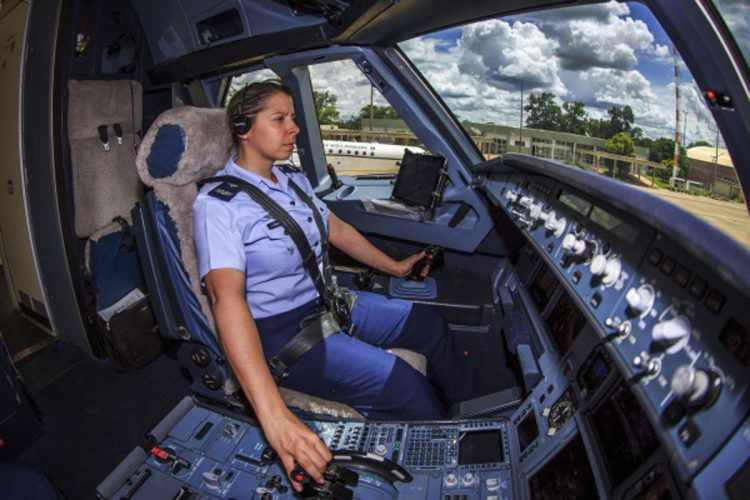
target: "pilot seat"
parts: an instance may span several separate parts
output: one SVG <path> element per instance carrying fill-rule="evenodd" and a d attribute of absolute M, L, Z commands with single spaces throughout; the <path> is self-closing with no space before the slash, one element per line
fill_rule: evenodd
<path fill-rule="evenodd" d="M 167 110 L 156 119 L 143 139 L 136 158 L 138 175 L 148 188 L 143 198 L 132 211 L 133 226 L 138 251 L 154 313 L 162 336 L 177 343 L 177 356 L 183 371 L 191 382 L 191 390 L 200 397 L 238 407 L 247 407 L 247 403 L 220 346 L 207 297 L 201 287 L 193 239 L 192 206 L 198 191 L 196 182 L 211 176 L 225 164 L 229 157 L 232 144 L 224 110 L 185 106 Z M 286 404 L 306 412 L 333 416 L 364 419 L 361 414 L 349 406 L 279 387 Z M 423 374 L 426 370 L 426 360 L 422 355 L 401 349 L 391 351 Z"/>

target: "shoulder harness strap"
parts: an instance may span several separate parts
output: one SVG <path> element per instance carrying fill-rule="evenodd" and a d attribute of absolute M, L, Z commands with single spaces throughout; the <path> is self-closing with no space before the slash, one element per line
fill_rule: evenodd
<path fill-rule="evenodd" d="M 243 191 L 268 212 L 270 216 L 281 224 L 285 228 L 295 244 L 302 257 L 303 264 L 313 282 L 319 295 L 328 309 L 332 300 L 331 292 L 326 284 L 325 279 L 318 267 L 315 256 L 303 231 L 294 219 L 282 207 L 257 187 L 239 178 L 233 176 L 223 175 L 207 178 L 199 182 L 199 188 L 208 183 L 222 181 L 221 185 L 211 190 L 208 194 L 222 200 L 227 201 L 231 200 L 239 191 Z M 325 240 L 326 234 L 321 232 L 321 242 Z M 292 183 L 294 189 L 301 189 Z M 317 207 L 313 211 L 317 213 Z"/>

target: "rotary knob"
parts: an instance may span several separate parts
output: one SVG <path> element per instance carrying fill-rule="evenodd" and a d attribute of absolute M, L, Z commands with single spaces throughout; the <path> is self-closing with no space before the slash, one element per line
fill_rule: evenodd
<path fill-rule="evenodd" d="M 532 221 L 536 222 L 538 220 L 546 221 L 548 216 L 547 212 L 544 212 L 541 204 L 535 204 L 530 206 L 529 211 L 529 217 Z"/>
<path fill-rule="evenodd" d="M 620 259 L 616 257 L 607 258 L 602 254 L 597 254 L 591 261 L 590 269 L 592 274 L 597 277 L 600 278 L 603 284 L 608 286 L 614 284 L 620 276 L 622 268 L 622 264 Z"/>
<path fill-rule="evenodd" d="M 462 485 L 465 487 L 469 487 L 473 485 L 477 478 L 477 476 L 471 472 L 466 472 L 463 477 L 462 480 Z"/>
<path fill-rule="evenodd" d="M 566 220 L 564 217 L 556 218 L 556 213 L 552 210 L 548 215 L 545 224 L 545 229 L 552 232 L 556 237 L 560 237 L 563 233 L 566 227 Z"/>
<path fill-rule="evenodd" d="M 450 488 L 454 487 L 458 485 L 458 478 L 455 473 L 451 472 L 446 475 L 444 479 L 444 485 L 449 488 Z"/>
<path fill-rule="evenodd" d="M 715 401 L 719 394 L 721 386 L 721 379 L 715 373 L 710 372 L 687 365 L 682 365 L 676 369 L 672 377 L 671 384 L 671 388 L 674 394 L 685 402 L 688 407 L 705 406 L 709 406 Z"/>
<path fill-rule="evenodd" d="M 584 240 L 578 239 L 574 234 L 569 233 L 563 238 L 562 245 L 563 249 L 570 253 L 574 255 L 583 255 L 586 250 L 586 244 Z"/>
<path fill-rule="evenodd" d="M 374 451 L 377 455 L 383 456 L 386 454 L 387 450 L 386 446 L 383 444 L 379 444 L 375 446 Z"/>
<path fill-rule="evenodd" d="M 659 345 L 664 347 L 667 352 L 671 354 L 679 350 L 686 344 L 689 339 L 691 328 L 689 320 L 684 316 L 680 315 L 668 320 L 661 321 L 654 326 L 652 332 L 652 339 Z"/>
<path fill-rule="evenodd" d="M 606 267 L 607 259 L 603 254 L 598 254 L 593 257 L 590 266 L 590 270 L 592 274 L 598 277 L 602 277 L 604 275 Z"/>
<path fill-rule="evenodd" d="M 506 191 L 505 196 L 506 199 L 512 203 L 516 203 L 518 201 L 519 197 L 518 193 L 508 190 L 510 191 Z"/>
<path fill-rule="evenodd" d="M 628 304 L 629 309 L 637 315 L 643 314 L 649 311 L 653 305 L 654 301 L 654 293 L 652 288 L 646 285 L 642 285 L 638 289 L 632 288 L 628 291 L 625 298 Z"/>
<path fill-rule="evenodd" d="M 522 196 L 519 200 L 519 204 L 527 208 L 531 207 L 531 206 L 534 202 L 534 198 L 527 196 Z"/>

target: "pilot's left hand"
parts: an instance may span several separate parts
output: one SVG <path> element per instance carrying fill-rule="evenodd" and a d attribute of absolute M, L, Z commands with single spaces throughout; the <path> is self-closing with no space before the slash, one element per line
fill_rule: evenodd
<path fill-rule="evenodd" d="M 421 251 L 405 259 L 396 262 L 396 266 L 392 274 L 397 277 L 404 277 L 409 275 L 417 262 L 426 257 L 426 251 Z M 420 273 L 422 279 L 426 278 L 430 270 L 430 265 L 426 264 Z"/>

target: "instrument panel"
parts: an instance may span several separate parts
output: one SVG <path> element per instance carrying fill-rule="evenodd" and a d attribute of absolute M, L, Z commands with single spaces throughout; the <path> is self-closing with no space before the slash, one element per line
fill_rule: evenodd
<path fill-rule="evenodd" d="M 382 500 L 397 499 L 501 500 L 515 498 L 509 443 L 509 425 L 507 419 L 483 419 L 468 421 L 442 422 L 378 422 L 303 420 L 332 451 L 334 464 L 355 473 L 339 480 L 339 473 L 331 473 L 323 490 L 314 492 L 311 498 Z M 164 499 L 251 498 L 267 500 L 297 497 L 275 453 L 266 441 L 259 426 L 255 422 L 225 413 L 219 408 L 202 406 L 186 397 L 152 432 L 149 446 L 137 449 L 96 489 L 100 498 Z"/>
<path fill-rule="evenodd" d="M 540 312 L 545 310 L 544 331 L 555 354 L 565 365 L 577 336 L 590 327 L 593 356 L 569 378 L 575 378 L 583 393 L 591 393 L 616 366 L 648 416 L 655 435 L 667 447 L 680 478 L 687 481 L 710 461 L 722 444 L 731 437 L 748 413 L 748 364 L 750 348 L 747 321 L 748 300 L 707 266 L 684 249 L 684 242 L 674 242 L 651 227 L 575 189 L 542 176 L 519 174 L 491 177 L 483 186 L 490 200 L 514 222 L 544 263 L 541 271 L 528 283 L 528 293 Z M 593 421 L 611 421 L 612 409 L 603 408 Z M 556 282 L 560 283 L 559 299 L 551 301 Z"/>

